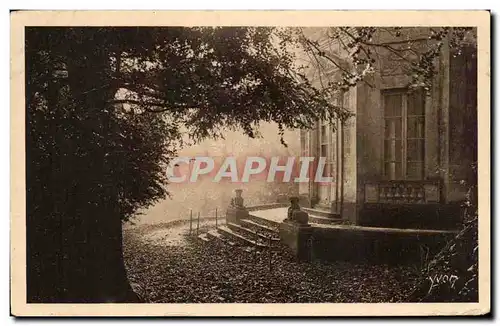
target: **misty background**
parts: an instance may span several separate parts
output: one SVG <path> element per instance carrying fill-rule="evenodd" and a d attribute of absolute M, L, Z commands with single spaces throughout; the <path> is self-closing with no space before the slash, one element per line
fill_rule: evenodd
<path fill-rule="evenodd" d="M 191 209 L 195 218 L 200 213 L 201 217 L 214 216 L 217 207 L 219 216 L 224 215 L 236 188 L 244 190 L 242 196 L 247 206 L 266 203 L 274 203 L 279 195 L 289 196 L 298 194 L 298 183 L 285 183 L 278 178 L 273 182 L 268 182 L 262 178 L 250 178 L 250 182 L 246 183 L 238 182 L 234 183 L 228 178 L 223 178 L 220 183 L 213 182 L 211 177 L 200 176 L 196 182 L 170 183 L 167 188 L 172 198 L 166 198 L 150 208 L 140 211 L 133 222 L 137 224 L 154 224 L 183 219 L 189 219 Z M 260 137 L 252 139 L 238 131 L 229 131 L 224 134 L 224 139 L 208 139 L 198 144 L 187 147 L 179 151 L 178 156 L 206 156 L 224 159 L 226 157 L 231 156 L 243 161 L 249 156 L 259 156 L 267 158 L 273 156 L 288 157 L 292 156 L 296 157 L 300 156 L 300 146 L 299 131 L 285 130 L 284 139 L 288 147 L 283 146 L 280 142 L 277 125 L 273 123 L 261 123 L 260 128 Z M 215 163 L 214 171 L 218 169 L 219 165 Z M 241 171 L 237 172 L 241 176 Z"/>

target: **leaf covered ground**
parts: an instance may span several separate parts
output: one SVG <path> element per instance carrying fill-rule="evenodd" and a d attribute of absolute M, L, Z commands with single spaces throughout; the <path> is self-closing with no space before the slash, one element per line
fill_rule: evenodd
<path fill-rule="evenodd" d="M 262 253 L 248 252 L 240 248 L 230 247 L 215 241 L 206 243 L 196 239 L 185 237 L 189 226 L 180 224 L 129 228 L 124 231 L 124 255 L 130 281 L 134 289 L 148 302 L 175 303 L 253 303 L 332 302 L 337 303 L 360 302 L 393 302 L 404 301 L 410 289 L 414 286 L 418 276 L 418 269 L 412 266 L 394 266 L 341 262 L 316 262 L 308 263 L 298 262 L 281 250 L 272 253 L 271 258 L 268 251 Z"/>

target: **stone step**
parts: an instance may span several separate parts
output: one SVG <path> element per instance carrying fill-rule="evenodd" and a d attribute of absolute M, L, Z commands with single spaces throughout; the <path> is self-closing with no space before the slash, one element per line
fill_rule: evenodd
<path fill-rule="evenodd" d="M 241 225 L 242 226 L 248 229 L 250 229 L 256 232 L 257 233 L 263 234 L 267 236 L 270 236 L 277 237 L 279 232 L 276 228 L 267 226 L 254 221 L 249 219 L 244 219 L 240 221 Z"/>
<path fill-rule="evenodd" d="M 263 242 L 265 243 L 269 241 L 269 236 L 271 236 L 271 241 L 279 241 L 279 238 L 275 236 L 277 235 L 275 234 L 269 233 L 268 231 L 264 233 L 262 232 L 256 231 L 234 223 L 228 223 L 227 226 L 235 232 L 243 236 L 252 240 L 257 241 Z"/>
<path fill-rule="evenodd" d="M 254 215 L 250 213 L 248 217 L 248 219 L 257 223 L 268 227 L 274 229 L 278 229 L 280 223 L 279 222 L 267 219 Z M 284 216 L 283 219 L 285 218 Z"/>
<path fill-rule="evenodd" d="M 230 246 L 236 246 L 237 244 L 237 243 L 229 239 L 218 232 L 218 230 L 211 230 L 207 232 L 207 236 L 209 239 L 213 239 L 217 241 L 219 241 Z"/>
<path fill-rule="evenodd" d="M 258 241 L 250 239 L 244 236 L 233 231 L 233 230 L 226 226 L 219 226 L 217 229 L 218 232 L 226 237 L 239 244 L 245 246 L 253 246 L 261 248 L 266 248 L 269 246 L 263 241 Z"/>
<path fill-rule="evenodd" d="M 198 238 L 199 239 L 205 242 L 209 242 L 210 240 L 210 239 L 207 234 L 208 233 L 203 233 L 199 235 Z"/>
<path fill-rule="evenodd" d="M 326 209 L 316 208 L 312 208 L 302 207 L 301 209 L 306 212 L 311 216 L 312 215 L 319 217 L 330 218 L 337 219 L 341 219 L 341 218 L 340 214 L 336 213 L 334 213 Z"/>
<path fill-rule="evenodd" d="M 310 213 L 309 218 L 309 223 L 318 224 L 326 224 L 330 225 L 335 224 L 343 224 L 344 222 L 344 220 L 340 218 L 332 218 L 321 216 L 311 215 Z"/>
<path fill-rule="evenodd" d="M 259 210 L 271 209 L 285 207 L 289 206 L 289 203 L 270 203 L 268 204 L 263 204 L 251 206 L 248 206 L 246 207 L 249 212 Z"/>

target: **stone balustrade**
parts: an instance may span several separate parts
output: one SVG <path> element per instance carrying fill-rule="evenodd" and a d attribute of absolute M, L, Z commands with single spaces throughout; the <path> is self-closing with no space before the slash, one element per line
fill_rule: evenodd
<path fill-rule="evenodd" d="M 439 181 L 429 180 L 418 181 L 402 180 L 395 181 L 382 181 L 366 183 L 365 186 L 365 203 L 383 203 L 406 204 L 417 204 L 436 203 L 440 202 L 440 197 L 441 187 Z"/>

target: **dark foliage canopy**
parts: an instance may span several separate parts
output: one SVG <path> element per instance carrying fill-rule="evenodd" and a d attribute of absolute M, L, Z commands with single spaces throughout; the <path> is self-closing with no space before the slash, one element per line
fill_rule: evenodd
<path fill-rule="evenodd" d="M 146 206 L 166 195 L 164 170 L 169 157 L 173 156 L 186 132 L 194 140 L 220 135 L 222 128 L 240 128 L 249 136 L 255 136 L 255 129 L 260 121 L 275 121 L 283 133 L 284 128 L 308 127 L 319 117 L 337 117 L 347 115 L 346 111 L 333 106 L 325 95 L 295 74 L 293 52 L 274 46 L 275 35 L 272 28 L 30 28 L 26 30 L 27 101 L 29 162 L 30 162 L 28 189 L 36 192 L 33 209 L 54 212 L 46 203 L 64 203 L 64 209 L 81 207 L 82 202 L 94 207 L 105 205 L 126 220 L 140 207 Z M 73 197 L 78 202 L 71 205 L 70 193 L 79 195 Z"/>

